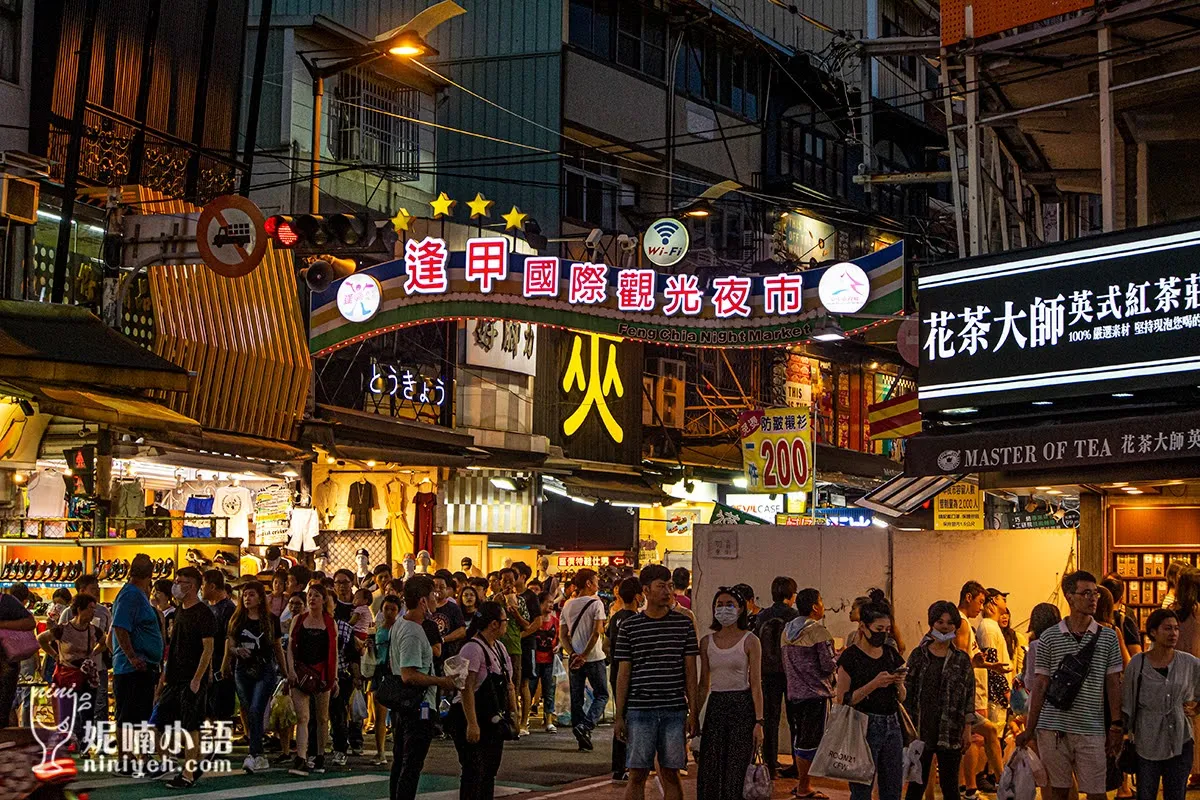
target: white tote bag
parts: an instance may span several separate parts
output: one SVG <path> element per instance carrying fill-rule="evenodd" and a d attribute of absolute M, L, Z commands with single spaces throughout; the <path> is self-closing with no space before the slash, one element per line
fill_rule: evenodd
<path fill-rule="evenodd" d="M 820 777 L 870 785 L 875 781 L 875 765 L 866 738 L 868 719 L 865 714 L 845 705 L 833 704 L 829 710 L 825 730 L 810 769 L 810 775 Z"/>

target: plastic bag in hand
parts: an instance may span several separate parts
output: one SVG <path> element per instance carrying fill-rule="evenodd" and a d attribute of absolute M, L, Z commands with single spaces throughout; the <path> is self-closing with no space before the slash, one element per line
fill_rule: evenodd
<path fill-rule="evenodd" d="M 1031 749 L 1022 747 L 1015 749 L 1008 760 L 997 787 L 997 800 L 1036 800 L 1038 785 L 1048 785 L 1048 777 L 1045 769 L 1037 755 Z"/>
<path fill-rule="evenodd" d="M 354 723 L 357 723 L 367 719 L 367 706 L 364 695 L 361 691 L 356 689 L 352 695 L 351 704 L 351 718 Z"/>
<path fill-rule="evenodd" d="M 924 784 L 924 779 L 921 761 L 925 745 L 922 740 L 914 740 L 904 749 L 903 758 L 903 781 Z"/>
<path fill-rule="evenodd" d="M 273 730 L 282 730 L 296 724 L 297 717 L 294 705 L 289 692 L 277 689 L 271 701 L 269 713 L 269 728 Z M 286 680 L 280 683 L 286 687 Z"/>
<path fill-rule="evenodd" d="M 469 662 L 464 658 L 460 656 L 451 656 L 445 660 L 443 666 L 444 676 L 453 678 L 456 686 L 460 690 L 464 688 L 469 669 Z"/>

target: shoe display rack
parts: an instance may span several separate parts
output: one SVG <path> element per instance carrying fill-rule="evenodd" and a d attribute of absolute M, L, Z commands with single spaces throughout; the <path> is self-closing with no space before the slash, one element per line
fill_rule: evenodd
<path fill-rule="evenodd" d="M 134 539 L 50 539 L 12 538 L 0 540 L 0 590 L 21 581 L 33 589 L 73 588 L 75 579 L 86 572 L 96 574 L 102 590 L 119 590 L 127 580 L 130 562 L 139 553 L 147 553 L 154 565 L 154 578 L 170 578 L 179 566 L 195 566 L 202 571 L 214 567 L 222 569 L 230 580 L 240 577 L 239 540 L 221 539 L 142 538 Z"/>

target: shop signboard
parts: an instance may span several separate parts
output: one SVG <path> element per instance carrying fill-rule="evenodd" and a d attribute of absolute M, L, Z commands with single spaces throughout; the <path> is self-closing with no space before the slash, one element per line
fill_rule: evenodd
<path fill-rule="evenodd" d="M 504 370 L 531 376 L 536 375 L 538 330 L 536 324 L 505 320 L 492 320 L 476 319 L 465 324 L 465 360 L 468 365 Z"/>
<path fill-rule="evenodd" d="M 809 408 L 785 408 L 743 412 L 739 416 L 739 430 L 743 461 L 749 493 L 770 493 L 811 492 L 813 488 L 814 464 L 814 446 Z"/>
<path fill-rule="evenodd" d="M 939 531 L 964 530 L 982 530 L 984 526 L 984 504 L 983 493 L 977 485 L 961 481 L 946 488 L 934 498 L 934 528 Z"/>
<path fill-rule="evenodd" d="M 665 527 L 666 536 L 692 536 L 695 525 L 700 523 L 701 511 L 697 508 L 681 508 L 679 509 L 667 509 L 668 516 Z"/>
<path fill-rule="evenodd" d="M 465 252 L 450 252 L 444 240 L 428 237 L 406 242 L 405 257 L 363 270 L 312 296 L 310 350 L 318 356 L 402 327 L 448 319 L 475 319 L 538 323 L 647 342 L 700 347 L 753 347 L 785 345 L 809 339 L 820 303 L 819 284 L 826 270 L 771 273 L 757 276 L 723 275 L 704 280 L 693 274 L 661 274 L 654 268 L 630 268 L 513 253 L 506 238 L 468 239 Z M 903 310 L 903 246 L 902 242 L 853 261 L 868 279 L 865 312 L 895 315 Z M 350 319 L 339 311 L 338 294 L 345 281 L 361 281 L 367 277 L 379 282 L 381 302 L 369 317 L 356 306 Z M 848 317 L 842 323 L 847 330 L 872 320 Z"/>
<path fill-rule="evenodd" d="M 1017 530 L 1052 529 L 1063 527 L 1077 527 L 1078 523 L 1077 511 L 1075 518 L 1075 525 L 1066 525 L 1066 518 L 1061 522 L 1047 512 L 1028 512 L 1021 511 L 1008 513 L 1001 521 L 1006 523 L 1007 528 Z"/>
<path fill-rule="evenodd" d="M 1013 472 L 1068 468 L 1094 468 L 1142 462 L 1157 462 L 1200 457 L 1200 412 L 1122 418 L 1118 421 L 1111 420 L 1020 428 L 956 435 L 920 435 L 907 440 L 905 475 L 949 475 L 973 472 Z"/>
<path fill-rule="evenodd" d="M 1126 392 L 1200 384 L 1200 354 L 1195 345 L 1200 327 L 1200 228 L 1195 222 L 1094 237 L 1027 251 L 969 259 L 923 270 L 918 281 L 921 301 L 920 405 L 923 412 Z"/>

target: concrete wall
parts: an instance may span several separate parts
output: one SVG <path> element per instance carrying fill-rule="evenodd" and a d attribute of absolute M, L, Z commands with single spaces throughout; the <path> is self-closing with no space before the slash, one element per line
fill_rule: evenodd
<path fill-rule="evenodd" d="M 755 589 L 760 605 L 770 605 L 770 583 L 776 575 L 789 575 L 802 587 L 812 586 L 821 590 L 828 613 L 827 625 L 835 637 L 844 636 L 854 628 L 847 615 L 851 601 L 871 587 L 882 587 L 892 597 L 896 611 L 896 623 L 910 649 L 927 629 L 927 607 L 936 600 L 957 600 L 962 583 L 972 579 L 1008 592 L 1015 625 L 1024 626 L 1034 604 L 1059 601 L 1059 584 L 1064 571 L 1074 568 L 1075 533 L 1068 529 L 1024 531 L 991 530 L 966 532 L 892 531 L 876 528 L 747 526 L 698 526 L 695 530 L 693 554 L 693 591 L 698 624 L 706 628 L 711 620 L 710 603 L 716 587 L 746 582 Z M 712 558 L 712 538 L 730 535 L 738 538 L 737 559 Z"/>

